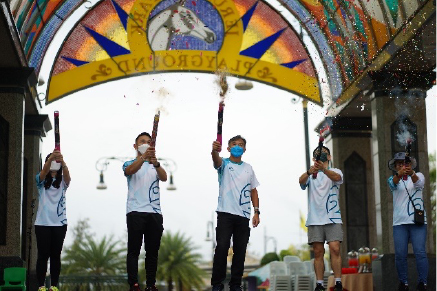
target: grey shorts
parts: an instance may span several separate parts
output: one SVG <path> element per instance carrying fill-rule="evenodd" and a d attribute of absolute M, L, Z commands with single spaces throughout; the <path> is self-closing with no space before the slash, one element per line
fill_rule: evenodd
<path fill-rule="evenodd" d="M 314 225 L 308 226 L 308 244 L 311 244 L 315 242 L 320 242 L 324 243 L 325 241 L 328 243 L 334 241 L 338 241 L 342 242 L 343 238 L 343 235 L 342 224 L 336 224 L 332 223 L 334 224 L 320 225 Z"/>

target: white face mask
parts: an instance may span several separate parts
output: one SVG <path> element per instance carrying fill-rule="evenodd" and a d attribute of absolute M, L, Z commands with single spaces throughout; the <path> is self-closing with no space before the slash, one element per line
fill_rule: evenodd
<path fill-rule="evenodd" d="M 58 171 L 61 167 L 61 163 L 57 163 L 56 161 L 53 161 L 51 162 L 50 171 Z"/>
<path fill-rule="evenodd" d="M 142 154 L 144 154 L 149 147 L 149 144 L 143 144 L 139 146 L 138 147 L 138 151 Z"/>

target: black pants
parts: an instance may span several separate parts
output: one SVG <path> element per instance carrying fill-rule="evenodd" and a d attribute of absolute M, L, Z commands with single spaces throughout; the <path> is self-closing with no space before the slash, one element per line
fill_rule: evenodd
<path fill-rule="evenodd" d="M 250 234 L 249 219 L 236 215 L 221 212 L 217 212 L 217 218 L 216 237 L 217 245 L 215 250 L 211 283 L 213 285 L 220 284 L 225 280 L 226 276 L 227 258 L 230 245 L 231 235 L 233 239 L 233 256 L 231 270 L 231 279 L 229 285 L 232 286 L 240 286 L 244 269 L 244 264 L 247 246 Z"/>
<path fill-rule="evenodd" d="M 61 226 L 43 226 L 35 225 L 35 231 L 37 242 L 38 255 L 37 256 L 36 273 L 39 286 L 44 286 L 47 269 L 47 262 L 50 257 L 50 265 L 51 285 L 56 286 L 58 285 L 61 266 L 61 253 L 63 246 L 63 244 L 67 230 L 67 225 Z"/>
<path fill-rule="evenodd" d="M 138 260 L 144 237 L 144 246 L 146 253 L 145 259 L 146 279 L 146 284 L 150 287 L 155 285 L 158 260 L 158 252 L 160 247 L 160 243 L 163 231 L 163 219 L 162 215 L 155 213 L 131 212 L 127 214 L 128 243 L 127 262 L 128 283 L 131 287 L 136 283 L 138 283 Z"/>

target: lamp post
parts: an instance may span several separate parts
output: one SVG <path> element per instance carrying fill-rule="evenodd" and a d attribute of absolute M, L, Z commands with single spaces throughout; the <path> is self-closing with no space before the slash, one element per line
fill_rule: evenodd
<path fill-rule="evenodd" d="M 212 213 L 212 217 L 211 221 L 208 221 L 207 224 L 207 233 L 205 241 L 211 241 L 212 243 L 212 264 L 214 260 L 214 255 L 216 244 L 214 228 L 214 213 Z M 211 236 L 210 233 L 210 229 L 211 231 Z"/>
<path fill-rule="evenodd" d="M 95 187 L 99 190 L 103 190 L 107 189 L 107 185 L 104 182 L 104 177 L 103 172 L 107 170 L 108 165 L 109 165 L 111 160 L 115 160 L 119 161 L 123 163 L 128 160 L 132 160 L 132 157 L 118 157 L 112 156 L 114 157 L 102 157 L 97 160 L 95 165 L 96 169 L 96 170 L 100 172 L 100 179 L 98 185 Z"/>
<path fill-rule="evenodd" d="M 274 252 L 277 253 L 277 241 L 274 237 L 268 236 L 267 237 L 266 227 L 264 227 L 264 256 L 267 252 L 267 245 L 268 241 L 272 240 L 274 244 Z"/>
<path fill-rule="evenodd" d="M 100 178 L 99 182 L 96 187 L 97 189 L 102 190 L 108 189 L 104 181 L 104 177 L 103 172 L 107 170 L 108 165 L 109 165 L 111 160 L 119 161 L 123 163 L 134 158 L 130 157 L 118 157 L 112 156 L 114 157 L 102 157 L 97 160 L 95 166 L 96 170 L 100 172 Z M 158 160 L 166 170 L 167 169 L 170 173 L 169 185 L 167 186 L 167 190 L 171 191 L 176 190 L 173 180 L 173 174 L 177 169 L 177 165 L 175 161 L 171 159 L 165 158 L 158 158 Z"/>
<path fill-rule="evenodd" d="M 177 165 L 175 161 L 169 158 L 158 158 L 158 161 L 160 161 L 165 169 L 169 171 L 170 175 L 169 180 L 169 184 L 166 189 L 170 191 L 173 191 L 177 189 L 175 185 L 174 186 L 173 175 L 173 171 L 174 173 L 177 169 Z"/>

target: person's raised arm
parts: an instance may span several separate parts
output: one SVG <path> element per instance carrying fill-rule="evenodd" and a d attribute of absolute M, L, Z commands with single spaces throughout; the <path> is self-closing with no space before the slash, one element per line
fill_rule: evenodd
<path fill-rule="evenodd" d="M 156 170 L 158 177 L 159 180 L 164 182 L 167 181 L 167 176 L 166 172 L 160 165 L 160 164 L 155 156 L 152 156 L 150 159 L 150 161 L 153 165 Z"/>
<path fill-rule="evenodd" d="M 40 175 L 40 181 L 43 181 L 45 178 L 50 172 L 51 162 L 56 160 L 60 154 L 60 152 L 59 151 L 55 149 L 49 157 L 43 166 L 43 167 L 39 175 Z"/>
<path fill-rule="evenodd" d="M 146 160 L 150 159 L 150 157 L 155 155 L 155 151 L 154 147 L 149 147 L 144 154 L 140 155 L 138 155 L 135 161 L 125 169 L 125 175 L 128 176 L 135 174 L 142 166 L 142 165 Z"/>
<path fill-rule="evenodd" d="M 405 174 L 407 174 L 407 169 L 404 167 L 403 167 L 398 171 L 397 171 L 395 175 L 393 177 L 393 182 L 396 186 L 397 185 Z"/>
<path fill-rule="evenodd" d="M 69 186 L 71 179 L 68 167 L 63 159 L 63 158 L 62 154 L 58 156 L 57 160 L 60 162 L 61 162 L 63 177 L 64 181 L 67 186 Z"/>
<path fill-rule="evenodd" d="M 328 178 L 335 182 L 338 182 L 342 180 L 342 176 L 336 172 L 328 169 L 327 168 L 324 164 L 324 163 L 320 161 L 316 161 L 315 164 L 315 168 L 318 170 L 322 170 L 325 175 L 329 177 Z"/>
<path fill-rule="evenodd" d="M 215 169 L 218 169 L 221 165 L 222 164 L 222 160 L 220 156 L 219 157 L 219 153 L 221 150 L 221 145 L 218 141 L 214 141 L 212 145 L 212 151 L 211 153 L 214 166 Z"/>
<path fill-rule="evenodd" d="M 302 185 L 306 183 L 308 178 L 315 172 L 316 172 L 316 170 L 314 166 L 311 166 L 309 170 L 302 174 L 299 178 L 299 184 Z"/>

